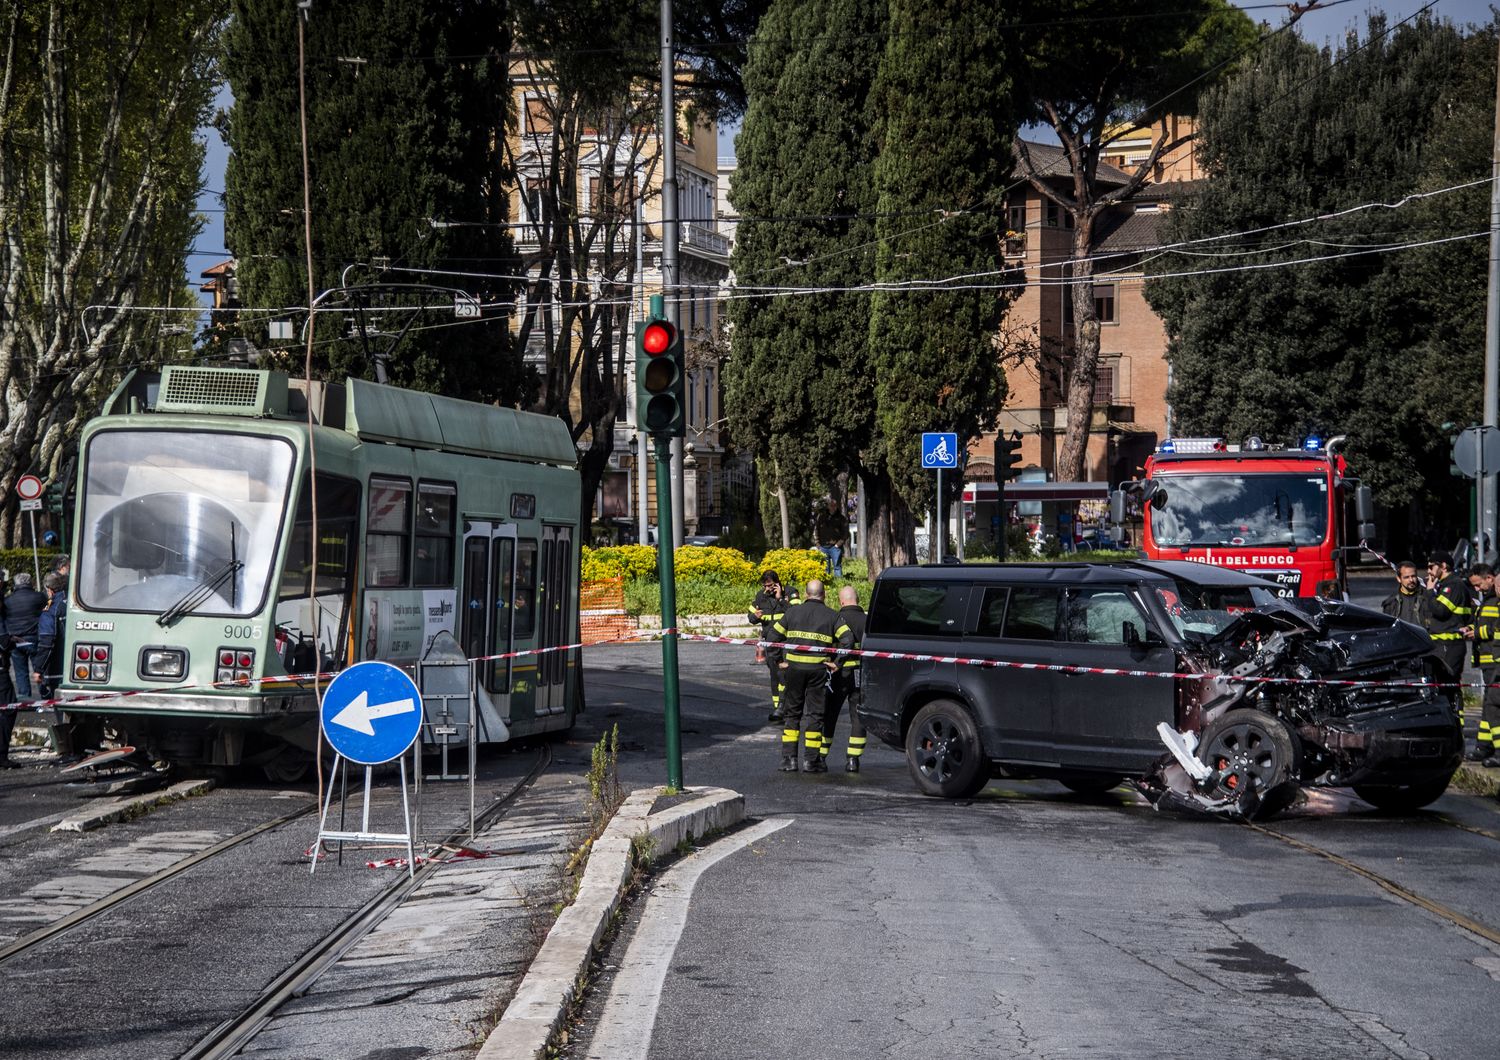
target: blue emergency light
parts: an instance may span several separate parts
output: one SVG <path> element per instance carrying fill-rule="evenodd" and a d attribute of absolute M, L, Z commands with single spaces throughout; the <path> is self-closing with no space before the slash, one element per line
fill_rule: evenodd
<path fill-rule="evenodd" d="M 1310 435 L 1304 440 L 1303 447 L 1305 451 L 1315 452 L 1321 450 L 1323 446 L 1322 440 L 1316 435 Z"/>

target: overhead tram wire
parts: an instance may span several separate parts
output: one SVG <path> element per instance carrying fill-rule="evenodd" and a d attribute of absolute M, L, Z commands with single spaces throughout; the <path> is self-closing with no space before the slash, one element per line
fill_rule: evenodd
<path fill-rule="evenodd" d="M 1015 283 L 966 283 L 962 281 L 1000 275 L 1013 270 L 996 270 L 990 273 L 964 274 L 932 280 L 903 280 L 839 286 L 738 286 L 719 296 L 721 300 L 746 298 L 830 294 L 941 292 L 963 290 L 1021 290 L 1029 288 L 1063 287 L 1110 278 L 1134 282 L 1282 268 L 1325 261 L 1389 253 L 1475 239 L 1487 233 L 1477 232 L 1450 235 L 1432 239 L 1354 247 L 1342 253 L 1160 274 L 1144 275 L 1104 272 L 1085 278 L 1036 279 Z M 397 267 L 389 270 L 472 278 L 504 279 L 507 275 L 465 270 L 442 270 Z M 628 296 L 617 298 L 554 302 L 566 308 L 631 304 Z M 253 313 L 262 316 L 306 312 L 306 307 L 285 307 L 278 309 L 245 309 L 218 312 Z M 480 302 L 483 309 L 515 309 L 520 303 L 515 299 Z M 121 311 L 160 311 L 170 307 L 126 307 Z M 460 322 L 464 324 L 500 323 L 496 318 Z M 344 341 L 340 338 L 319 340 L 319 344 Z M 1264 253 L 1264 250 L 1247 250 L 1242 253 Z M 1146 248 L 1131 254 L 1147 253 Z M 392 309 L 416 309 L 398 306 Z M 432 324 L 420 328 L 428 331 Z"/>

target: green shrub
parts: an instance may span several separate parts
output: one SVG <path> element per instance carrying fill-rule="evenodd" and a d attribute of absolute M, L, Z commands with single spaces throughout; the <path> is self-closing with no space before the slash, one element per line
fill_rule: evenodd
<path fill-rule="evenodd" d="M 678 615 L 721 614 L 745 614 L 754 598 L 753 587 L 727 585 L 721 582 L 697 578 L 676 581 L 676 608 Z M 625 609 L 631 615 L 660 615 L 660 585 L 655 579 L 638 579 L 625 582 Z"/>
<path fill-rule="evenodd" d="M 28 548 L 20 548 L 0 549 L 0 566 L 14 574 L 22 572 L 34 573 L 33 556 L 32 549 Z M 57 554 L 57 550 L 38 548 L 36 555 L 43 577 L 51 568 L 52 558 Z"/>
<path fill-rule="evenodd" d="M 701 579 L 718 582 L 725 585 L 748 586 L 756 584 L 759 577 L 756 567 L 747 560 L 744 554 L 735 549 L 718 547 L 686 546 L 674 550 L 674 568 L 678 585 L 689 579 Z"/>
<path fill-rule="evenodd" d="M 654 578 L 656 574 L 656 548 L 649 546 L 636 544 L 595 549 L 585 546 L 581 549 L 580 573 L 583 581 L 592 581 L 618 577 L 628 580 L 636 578 Z"/>
<path fill-rule="evenodd" d="M 778 549 L 765 554 L 758 567 L 757 575 L 773 569 L 785 584 L 804 586 L 809 580 L 826 578 L 827 562 L 824 554 L 814 549 Z"/>

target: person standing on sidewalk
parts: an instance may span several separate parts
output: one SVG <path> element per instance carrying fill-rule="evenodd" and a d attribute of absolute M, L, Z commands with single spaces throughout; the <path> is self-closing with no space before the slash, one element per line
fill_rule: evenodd
<path fill-rule="evenodd" d="M 1386 615 L 1426 628 L 1428 617 L 1426 607 L 1428 598 L 1420 583 L 1417 564 L 1408 560 L 1397 564 L 1397 591 L 1383 601 L 1381 607 Z"/>
<path fill-rule="evenodd" d="M 814 531 L 817 547 L 826 557 L 829 578 L 842 578 L 842 559 L 848 540 L 848 520 L 841 508 L 836 497 L 830 495 L 825 500 L 825 506 L 817 515 L 814 521 Z"/>
<path fill-rule="evenodd" d="M 24 571 L 14 575 L 14 588 L 0 605 L 0 642 L 10 653 L 10 669 L 16 698 L 23 701 L 32 697 L 30 674 L 34 668 L 38 631 L 38 620 L 47 603 L 46 595 L 34 588 L 32 574 Z"/>
<path fill-rule="evenodd" d="M 1492 568 L 1485 564 L 1477 564 L 1470 569 L 1468 579 L 1479 600 L 1473 625 L 1473 662 L 1482 675 L 1483 686 L 1476 749 L 1465 754 L 1466 760 L 1479 762 L 1487 768 L 1500 768 L 1500 688 L 1494 687 L 1500 680 L 1500 597 L 1495 590 L 1496 577 Z"/>
<path fill-rule="evenodd" d="M 821 750 L 822 761 L 826 770 L 826 759 L 831 750 L 837 722 L 845 703 L 849 704 L 850 732 L 846 754 L 845 772 L 858 773 L 867 740 L 858 709 L 861 704 L 861 658 L 856 655 L 837 658 L 839 668 L 830 676 L 824 717 Z M 858 603 L 857 591 L 852 585 L 840 588 L 838 618 L 850 629 L 854 648 L 861 647 L 867 616 Z"/>
<path fill-rule="evenodd" d="M 773 624 L 780 620 L 789 606 L 799 602 L 795 588 L 788 589 L 784 587 L 775 571 L 767 570 L 761 576 L 761 588 L 747 613 L 749 621 L 760 626 L 759 640 L 769 642 Z M 782 720 L 781 696 L 782 674 L 780 664 L 782 660 L 780 650 L 762 645 L 757 647 L 757 661 L 766 663 L 769 672 L 772 708 L 767 721 L 774 722 Z"/>
<path fill-rule="evenodd" d="M 780 771 L 798 770 L 797 745 L 800 734 L 805 746 L 804 772 L 827 772 L 821 754 L 823 718 L 828 675 L 838 668 L 832 653 L 812 649 L 853 648 L 853 635 L 847 624 L 824 601 L 824 584 L 815 578 L 807 583 L 805 600 L 788 608 L 782 618 L 774 624 L 769 640 L 786 645 L 781 667 L 784 678 L 782 697 L 783 723 Z"/>
<path fill-rule="evenodd" d="M 1472 591 L 1466 579 L 1452 570 L 1452 555 L 1444 551 L 1435 551 L 1429 555 L 1427 580 L 1428 600 L 1428 631 L 1434 643 L 1434 654 L 1443 664 L 1450 675 L 1448 680 L 1457 681 L 1461 678 L 1467 654 L 1466 640 L 1473 620 Z"/>

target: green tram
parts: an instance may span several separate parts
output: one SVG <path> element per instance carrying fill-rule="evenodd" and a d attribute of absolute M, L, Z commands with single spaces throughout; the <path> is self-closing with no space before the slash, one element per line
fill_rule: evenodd
<path fill-rule="evenodd" d="M 383 660 L 410 670 L 441 631 L 454 634 L 470 659 L 577 642 L 580 485 L 573 439 L 559 419 L 351 379 L 342 385 L 304 382 L 279 372 L 189 366 L 129 374 L 83 431 L 62 697 L 80 749 L 131 746 L 159 765 L 259 765 L 276 781 L 303 774 L 318 736 L 316 680 L 359 660 Z M 579 654 L 573 649 L 478 664 L 476 737 L 490 743 L 570 727 L 580 706 Z M 315 560 L 313 466 L 317 468 Z"/>

